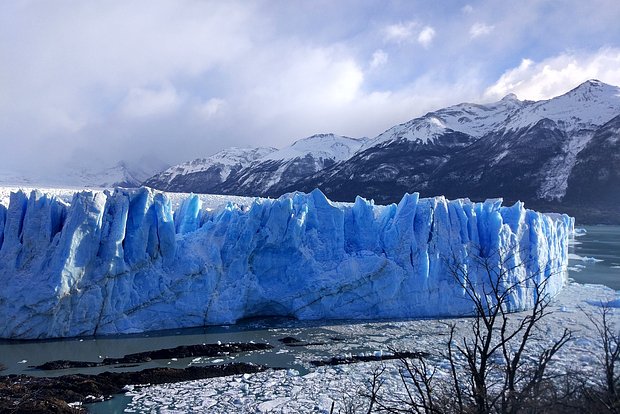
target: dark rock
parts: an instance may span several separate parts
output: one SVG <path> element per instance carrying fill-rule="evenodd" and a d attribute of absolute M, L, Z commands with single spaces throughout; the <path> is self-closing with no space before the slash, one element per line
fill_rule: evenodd
<path fill-rule="evenodd" d="M 408 358 L 425 357 L 429 354 L 422 352 L 414 352 L 404 351 L 402 352 L 394 352 L 393 354 L 378 356 L 371 355 L 373 356 L 354 355 L 350 357 L 335 357 L 325 360 L 319 360 L 309 361 L 312 365 L 317 367 L 322 366 L 329 366 L 350 364 L 362 362 L 366 362 L 388 360 Z"/>
<path fill-rule="evenodd" d="M 123 364 L 137 364 L 151 361 L 152 360 L 177 358 L 200 357 L 213 357 L 233 353 L 247 352 L 259 350 L 265 350 L 273 348 L 271 345 L 264 343 L 227 343 L 225 344 L 206 344 L 188 345 L 171 348 L 152 351 L 148 351 L 126 355 L 120 358 L 106 358 L 100 362 L 78 361 L 60 360 L 47 362 L 33 368 L 44 370 L 55 370 L 73 368 L 85 368 L 114 365 Z"/>
<path fill-rule="evenodd" d="M 79 374 L 48 378 L 33 377 L 25 375 L 13 375 L 0 377 L 0 413 L 75 413 L 77 409 L 68 405 L 68 403 L 101 401 L 107 399 L 110 395 L 120 393 L 126 385 L 135 384 L 156 384 L 169 383 L 265 371 L 267 367 L 259 365 L 242 363 L 233 363 L 222 365 L 198 367 L 194 366 L 184 369 L 160 368 L 148 369 L 136 372 L 124 372 L 120 373 L 106 372 L 96 375 L 89 375 Z"/>
<path fill-rule="evenodd" d="M 50 361 L 38 366 L 33 366 L 33 368 L 43 370 L 57 370 L 73 368 L 88 368 L 101 366 L 103 364 L 96 362 L 79 361 L 61 360 L 57 360 L 53 361 Z"/>
<path fill-rule="evenodd" d="M 277 340 L 282 343 L 289 347 L 299 347 L 310 346 L 325 345 L 325 343 L 323 342 L 305 342 L 293 337 L 285 337 Z"/>
<path fill-rule="evenodd" d="M 288 336 L 290 337 L 286 337 L 278 339 L 278 341 L 286 345 L 295 343 L 299 343 L 304 342 L 296 338 L 292 337 Z"/>

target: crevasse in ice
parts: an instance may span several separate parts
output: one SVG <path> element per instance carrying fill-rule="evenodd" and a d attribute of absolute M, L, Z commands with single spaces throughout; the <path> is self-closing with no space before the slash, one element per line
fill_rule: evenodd
<path fill-rule="evenodd" d="M 135 190 L 117 189 L 112 192 L 77 192 L 70 204 L 37 191 L 12 193 L 8 206 L 0 206 L 0 321 L 0 338 L 38 338 L 123 333 L 227 323 L 254 316 L 288 316 L 300 319 L 348 319 L 452 316 L 472 313 L 472 305 L 462 287 L 464 274 L 469 285 L 482 292 L 490 274 L 492 280 L 502 268 L 503 287 L 522 281 L 510 296 L 511 310 L 525 309 L 532 303 L 534 284 L 547 279 L 546 294 L 555 295 L 565 283 L 569 236 L 575 223 L 566 215 L 543 214 L 525 209 L 522 203 L 503 208 L 499 199 L 476 204 L 467 200 L 448 201 L 442 197 L 420 199 L 417 193 L 405 195 L 398 205 L 378 206 L 361 198 L 350 204 L 330 202 L 320 191 L 289 194 L 277 199 L 257 199 L 245 207 L 231 203 L 215 211 L 203 208 L 200 197 L 189 194 L 174 212 L 168 195 L 145 188 Z M 459 268 L 458 276 L 449 269 Z"/>

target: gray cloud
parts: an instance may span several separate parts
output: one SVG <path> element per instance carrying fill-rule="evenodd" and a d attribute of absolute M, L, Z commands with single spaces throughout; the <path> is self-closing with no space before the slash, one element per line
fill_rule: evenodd
<path fill-rule="evenodd" d="M 76 2 L 59 0 L 52 2 L 1 2 L 0 12 L 0 170 L 36 169 L 49 170 L 78 159 L 85 163 L 107 163 L 150 156 L 172 163 L 208 155 L 230 145 L 262 145 L 283 146 L 296 139 L 318 132 L 333 132 L 355 136 L 372 136 L 393 125 L 443 105 L 490 98 L 514 79 L 527 79 L 533 69 L 518 70 L 521 61 L 552 62 L 561 72 L 562 56 L 584 56 L 584 66 L 595 51 L 620 48 L 619 9 L 616 1 L 570 2 L 561 3 L 537 0 L 515 3 L 472 1 L 466 9 L 429 8 L 427 2 L 333 1 L 292 2 L 280 1 L 131 1 Z M 480 21 L 493 28 L 492 35 L 470 39 L 471 29 Z M 599 72 L 609 71 L 614 59 L 598 59 Z"/>

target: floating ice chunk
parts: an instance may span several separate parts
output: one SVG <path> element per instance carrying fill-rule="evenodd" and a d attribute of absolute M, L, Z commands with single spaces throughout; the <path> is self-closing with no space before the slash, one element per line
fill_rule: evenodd
<path fill-rule="evenodd" d="M 575 228 L 574 231 L 574 236 L 578 236 L 577 237 L 586 235 L 587 234 L 587 230 L 584 228 Z"/>
<path fill-rule="evenodd" d="M 581 256 L 573 253 L 569 253 L 568 258 L 571 260 L 577 260 L 585 262 L 595 263 L 597 262 L 601 262 L 604 260 L 593 257 L 585 256 Z"/>

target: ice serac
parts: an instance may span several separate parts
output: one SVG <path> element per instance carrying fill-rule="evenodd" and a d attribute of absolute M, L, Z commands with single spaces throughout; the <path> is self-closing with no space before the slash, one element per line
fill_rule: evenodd
<path fill-rule="evenodd" d="M 509 268 L 505 282 L 526 281 L 511 297 L 511 310 L 524 309 L 532 303 L 532 285 L 547 278 L 546 292 L 554 296 L 564 284 L 572 219 L 564 215 L 547 215 L 524 209 L 522 202 L 505 208 L 498 199 L 476 204 L 467 200 L 449 201 L 442 197 L 420 199 L 417 193 L 405 195 L 398 205 L 378 206 L 359 197 L 353 204 L 332 203 L 318 189 L 309 194 L 295 193 L 276 199 L 256 199 L 247 206 L 230 203 L 214 212 L 202 207 L 200 198 L 191 194 L 173 211 L 168 195 L 145 188 L 136 190 L 118 189 L 112 192 L 77 192 L 70 204 L 37 192 L 12 194 L 9 206 L 0 206 L 0 336 L 6 338 L 40 338 L 139 332 L 153 330 L 230 323 L 246 317 L 283 315 L 303 319 L 415 317 L 463 315 L 473 310 L 451 268 L 466 269 L 468 281 L 479 287 L 490 277 L 479 264 L 483 261 L 492 269 Z"/>

